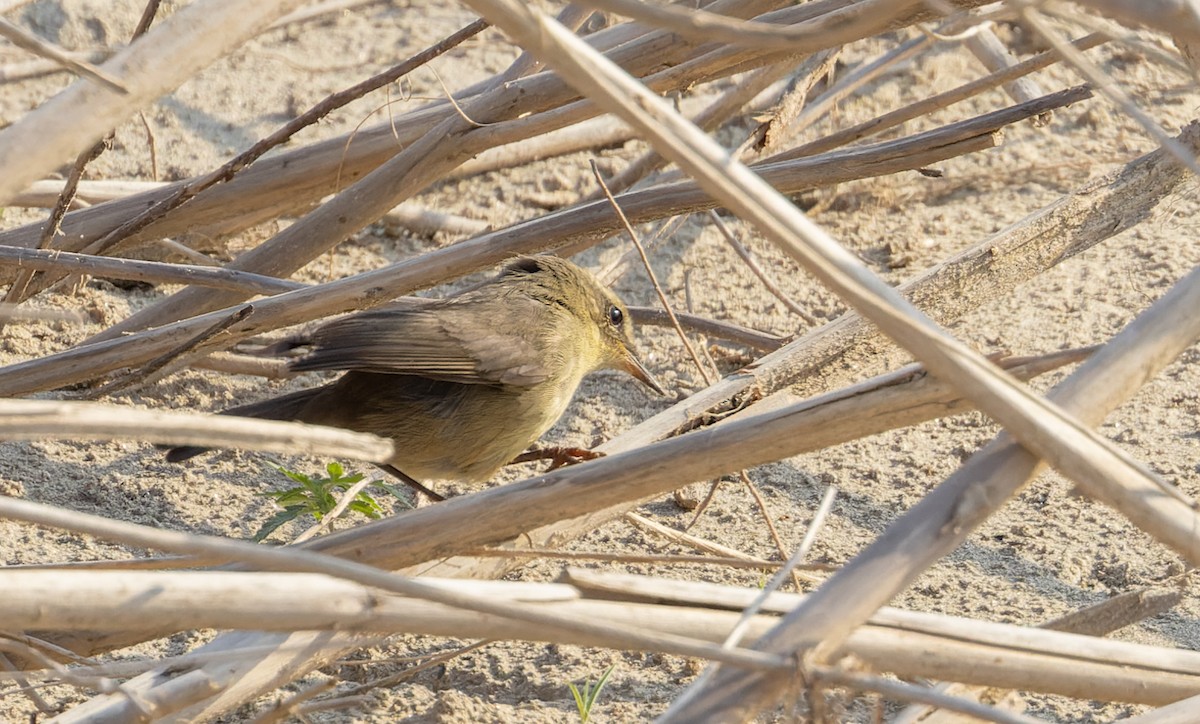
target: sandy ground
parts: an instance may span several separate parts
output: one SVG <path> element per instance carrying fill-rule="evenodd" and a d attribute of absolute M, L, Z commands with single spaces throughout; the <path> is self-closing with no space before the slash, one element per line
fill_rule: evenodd
<path fill-rule="evenodd" d="M 941 179 L 912 173 L 850 184 L 807 195 L 813 217 L 890 282 L 898 283 L 1152 147 L 1149 139 L 1101 99 L 1058 112 L 1049 127 L 1015 126 L 997 150 L 940 164 Z M 159 179 L 169 180 L 203 172 L 272 130 L 298 110 L 453 31 L 471 19 L 457 4 L 416 1 L 380 3 L 264 34 L 145 112 L 155 140 Z M 1047 473 L 895 602 L 897 606 L 1030 625 L 1180 574 L 1184 564 L 1108 508 L 1072 494 L 1069 482 Z M 567 683 L 595 679 L 610 663 L 616 668 L 596 710 L 597 721 L 643 720 L 661 711 L 700 670 L 695 663 L 674 657 L 534 644 L 493 644 L 428 670 L 394 687 L 376 689 L 364 709 L 315 715 L 318 721 L 565 721 L 576 716 Z M 287 484 L 258 455 L 224 450 L 184 466 L 168 465 L 149 445 L 40 442 L 0 444 L 0 492 L 169 529 L 248 537 L 274 512 L 262 491 Z M 1030 354 L 1105 341 L 1200 260 L 1192 189 L 1167 203 L 1158 218 L 1068 261 L 1000 302 L 969 314 L 954 331 L 980 349 Z M 997 432 L 984 416 L 969 413 L 751 470 L 789 546 L 797 545 L 826 486 L 835 483 L 842 492 L 811 559 L 836 564 L 847 560 Z M 685 275 L 689 273 L 696 313 L 790 336 L 807 328 L 766 291 L 711 228 L 693 220 L 652 253 L 654 266 L 673 302 L 683 307 Z M 1102 432 L 1192 497 L 1200 494 L 1197 351 L 1192 348 L 1110 419 Z M 588 446 L 614 435 L 703 386 L 673 334 L 648 328 L 639 334 L 644 357 L 674 398 L 654 398 L 624 376 L 602 372 L 586 381 L 567 415 L 546 437 L 557 443 Z M 593 190 L 586 153 L 439 185 L 416 199 L 421 206 L 501 225 L 542 213 L 545 200 L 568 201 Z M 81 290 L 55 290 L 30 303 L 35 307 L 83 310 L 86 322 L 8 325 L 0 342 L 0 362 L 11 363 L 61 350 L 176 290 L 90 280 Z M 967 51 L 949 44 L 891 72 L 806 134 L 814 137 L 982 74 Z M 85 49 L 123 42 L 140 12 L 137 2 L 34 2 L 8 16 L 68 49 Z M 111 401 L 139 406 L 212 410 L 311 384 L 310 378 L 278 382 L 189 370 Z M 1106 69 L 1172 130 L 1193 116 L 1200 96 L 1137 50 L 1101 53 Z M 296 275 L 304 281 L 321 281 L 379 267 L 452 240 L 411 236 L 372 226 Z M 126 557 L 130 551 L 70 534 L 0 522 L 0 556 L 6 564 Z M 726 482 L 692 531 L 762 557 L 776 554 L 755 507 L 741 484 Z M 401 638 L 306 678 L 305 684 L 335 676 L 344 689 L 400 671 L 408 665 L 387 659 L 449 650 L 460 642 Z M 462 87 L 505 68 L 518 50 L 492 31 L 433 64 L 451 87 Z M 838 300 L 760 238 L 747 243 L 788 293 L 821 322 L 843 313 Z M 90 167 L 88 178 L 151 179 L 152 169 L 144 125 L 135 118 L 118 129 L 113 149 Z M 1200 648 L 1199 606 L 1191 595 L 1176 610 L 1117 633 L 1118 639 Z M 1028 713 L 1054 721 L 1106 721 L 1138 708 L 1028 694 Z M 11 122 L 70 82 L 61 74 L 0 86 L 0 122 Z M 689 552 L 615 522 L 573 544 L 577 550 Z M 297 144 L 350 131 L 386 102 L 379 92 L 302 134 Z M 627 566 L 631 570 L 757 587 L 760 574 L 708 568 Z M 183 651 L 211 634 L 187 634 L 115 654 L 120 657 Z M 644 272 L 634 270 L 614 286 L 630 304 L 655 302 Z M 937 115 L 939 123 L 1009 103 L 998 91 Z M 411 79 L 409 105 L 442 93 L 435 75 L 424 69 Z M 693 515 L 665 499 L 644 512 L 669 525 L 684 526 Z M 23 722 L 33 709 L 25 698 L 11 692 L 0 701 L 0 718 Z M 578 259 L 597 269 L 625 251 L 625 241 L 614 240 Z M 634 143 L 602 154 L 602 164 L 616 170 L 642 150 Z M 560 563 L 540 561 L 517 577 L 545 581 L 559 572 Z M 1037 75 L 1048 91 L 1078 82 L 1069 72 L 1055 70 Z M 86 694 L 57 688 L 45 694 L 55 705 L 70 706 Z M 41 212 L 7 209 L 5 228 L 41 218 Z M 851 64 L 873 57 L 886 46 L 874 43 L 843 56 Z M 235 239 L 227 254 L 261 240 L 274 226 Z M 293 458 L 282 463 L 316 473 L 325 461 Z M 864 364 L 861 376 L 884 371 L 902 357 Z M 865 720 L 866 710 L 858 706 L 841 714 L 845 721 Z M 24 60 L 17 50 L 5 49 L 0 62 Z M 520 478 L 527 469 L 506 471 L 505 480 Z"/>

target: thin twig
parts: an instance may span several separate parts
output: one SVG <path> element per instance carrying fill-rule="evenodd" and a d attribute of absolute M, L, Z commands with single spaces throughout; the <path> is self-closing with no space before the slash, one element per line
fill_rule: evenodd
<path fill-rule="evenodd" d="M 790 298 L 766 273 L 760 266 L 747 249 L 724 223 L 715 210 L 709 209 L 708 214 L 724 238 L 752 272 L 760 280 L 770 293 L 782 302 L 790 311 L 798 316 L 811 326 L 817 326 L 818 322 L 799 305 Z"/>
<path fill-rule="evenodd" d="M 742 569 L 774 570 L 781 566 L 782 562 L 749 557 L 744 558 L 712 555 L 706 556 L 662 554 L 645 554 L 611 553 L 584 551 L 563 551 L 549 548 L 519 549 L 503 549 L 481 548 L 464 552 L 464 555 L 483 557 L 523 557 L 568 560 L 591 560 L 603 562 L 636 563 L 653 563 L 665 565 L 712 565 Z M 827 564 L 801 564 L 797 567 L 806 570 L 835 570 L 834 566 Z"/>
<path fill-rule="evenodd" d="M 53 61 L 75 73 L 107 87 L 112 90 L 124 94 L 129 90 L 117 79 L 100 68 L 78 58 L 58 47 L 29 33 L 6 19 L 0 18 L 0 35 L 16 45 L 30 52 Z"/>
<path fill-rule="evenodd" d="M 25 248 L 0 245 L 0 265 L 11 264 L 19 269 L 58 270 L 112 278 L 157 283 L 209 286 L 216 288 L 233 289 L 268 295 L 304 288 L 310 285 L 299 282 L 231 269 L 96 256 L 55 250 Z"/>
<path fill-rule="evenodd" d="M 1041 720 L 987 706 L 976 701 L 948 695 L 929 688 L 860 673 L 855 673 L 827 667 L 812 667 L 806 673 L 809 680 L 880 693 L 897 700 L 931 704 L 947 710 L 959 712 L 981 720 L 1003 724 L 1041 724 Z"/>
<path fill-rule="evenodd" d="M 493 640 L 485 639 L 430 657 L 427 661 L 417 664 L 396 674 L 366 682 L 345 692 L 343 696 L 359 696 L 379 687 L 389 687 L 407 680 L 421 672 L 483 647 L 494 642 Z"/>
<path fill-rule="evenodd" d="M 609 191 L 601 173 L 593 158 L 590 163 L 594 175 L 609 203 L 619 218 L 623 227 L 637 250 L 644 267 L 664 309 L 670 317 L 679 336 L 704 381 L 706 385 L 711 385 L 713 381 L 708 371 L 703 364 L 679 323 L 677 318 L 660 285 L 647 256 L 643 245 L 616 200 Z"/>
<path fill-rule="evenodd" d="M 84 399 L 97 399 L 137 385 L 147 383 L 165 370 L 179 358 L 189 354 L 194 355 L 199 350 L 211 346 L 213 339 L 253 314 L 254 306 L 246 303 L 198 334 L 135 370 L 130 370 L 107 384 L 93 390 L 84 395 Z"/>
<path fill-rule="evenodd" d="M 323 515 L 319 521 L 295 538 L 292 544 L 298 544 L 310 539 L 329 528 L 335 520 L 339 518 L 362 490 L 374 482 L 370 478 L 365 477 L 346 489 L 333 509 Z"/>
<path fill-rule="evenodd" d="M 764 352 L 771 352 L 778 349 L 789 341 L 789 338 L 776 336 L 731 323 L 676 311 L 675 316 L 680 325 L 699 334 L 731 341 Z M 636 323 L 655 326 L 673 326 L 669 313 L 659 308 L 630 306 L 628 310 Z"/>
<path fill-rule="evenodd" d="M 765 501 L 757 487 L 745 470 L 740 470 L 739 478 L 752 497 L 775 545 L 781 560 L 789 560 L 787 549 L 780 535 Z M 793 585 L 798 593 L 802 590 L 798 576 L 793 572 Z M 790 567 L 794 569 L 794 564 Z"/>

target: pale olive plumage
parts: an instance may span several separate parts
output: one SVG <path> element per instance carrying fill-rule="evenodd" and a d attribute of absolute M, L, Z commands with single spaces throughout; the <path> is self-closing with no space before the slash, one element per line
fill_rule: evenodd
<path fill-rule="evenodd" d="M 226 414 L 329 425 L 378 434 L 395 440 L 396 454 L 389 463 L 413 478 L 482 482 L 531 445 L 563 414 L 584 375 L 601 368 L 624 369 L 655 389 L 659 389 L 632 351 L 633 327 L 624 304 L 585 270 L 555 256 L 517 258 L 489 283 L 462 295 L 442 300 L 403 304 L 348 316 L 324 325 L 304 341 L 313 351 L 289 364 L 294 371 L 348 370 L 340 379 L 327 385 L 228 410 Z M 168 459 L 181 460 L 203 451 L 198 448 L 175 448 Z"/>

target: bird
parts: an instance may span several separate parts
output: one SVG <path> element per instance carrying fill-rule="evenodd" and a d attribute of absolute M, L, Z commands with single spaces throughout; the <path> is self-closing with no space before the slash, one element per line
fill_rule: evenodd
<path fill-rule="evenodd" d="M 288 363 L 290 371 L 345 371 L 341 377 L 328 384 L 229 409 L 220 414 L 325 425 L 378 435 L 394 441 L 394 454 L 384 467 L 414 480 L 445 480 L 468 484 L 484 482 L 537 441 L 565 412 L 584 376 L 599 369 L 622 369 L 660 395 L 665 392 L 635 353 L 633 325 L 626 305 L 588 271 L 558 256 L 540 255 L 513 258 L 491 281 L 457 296 L 434 300 L 413 298 L 330 321 L 309 334 L 286 341 L 285 346 L 309 350 Z M 169 449 L 166 460 L 179 463 L 208 449 L 186 446 Z"/>

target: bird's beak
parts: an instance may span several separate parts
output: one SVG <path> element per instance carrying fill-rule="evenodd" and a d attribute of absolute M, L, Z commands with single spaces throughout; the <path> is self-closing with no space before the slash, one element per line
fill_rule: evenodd
<path fill-rule="evenodd" d="M 649 371 L 645 367 L 632 350 L 625 349 L 621 367 L 623 369 L 660 395 L 666 395 L 664 390 Z"/>

